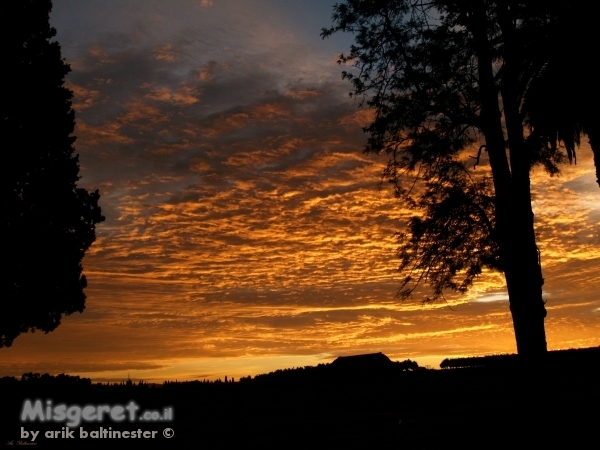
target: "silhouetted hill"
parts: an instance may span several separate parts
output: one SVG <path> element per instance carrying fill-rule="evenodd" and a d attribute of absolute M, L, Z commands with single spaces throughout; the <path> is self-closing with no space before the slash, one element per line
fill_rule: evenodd
<path fill-rule="evenodd" d="M 332 363 L 326 364 L 321 363 L 316 366 L 308 366 L 295 368 L 281 369 L 265 374 L 256 375 L 253 379 L 251 376 L 241 378 L 239 382 L 246 382 L 253 381 L 298 380 L 331 379 L 349 379 L 366 377 L 387 376 L 393 376 L 405 371 L 422 370 L 426 370 L 418 366 L 416 362 L 409 360 L 398 362 L 392 361 L 380 351 L 379 353 L 355 355 L 349 356 L 341 356 L 335 359 Z"/>
<path fill-rule="evenodd" d="M 410 370 L 380 354 L 345 357 L 334 363 L 302 368 L 281 370 L 234 382 L 176 382 L 154 385 L 143 383 L 96 384 L 78 377 L 26 374 L 21 381 L 11 377 L 0 378 L 0 396 L 3 406 L 0 412 L 2 442 L 19 441 L 22 429 L 40 431 L 37 443 L 40 448 L 102 448 L 123 443 L 123 439 L 50 439 L 43 436 L 45 431 L 61 431 L 66 421 L 22 422 L 20 418 L 25 400 L 39 399 L 44 404 L 72 406 L 117 405 L 124 406 L 133 401 L 139 406 L 139 413 L 151 411 L 162 414 L 169 407 L 173 413 L 172 421 L 101 421 L 82 422 L 79 426 L 87 432 L 110 428 L 114 431 L 157 431 L 154 439 L 127 439 L 127 448 L 240 448 L 244 447 L 311 448 L 315 447 L 350 448 L 425 448 L 457 442 L 462 445 L 513 444 L 524 439 L 539 445 L 553 443 L 559 438 L 568 438 L 573 447 L 579 439 L 595 439 L 598 417 L 593 410 L 600 400 L 600 365 L 585 362 L 596 349 L 576 353 L 570 364 L 513 367 L 508 365 L 502 370 L 492 366 L 439 370 Z M 174 430 L 173 438 L 165 438 L 162 433 L 167 427 Z"/>

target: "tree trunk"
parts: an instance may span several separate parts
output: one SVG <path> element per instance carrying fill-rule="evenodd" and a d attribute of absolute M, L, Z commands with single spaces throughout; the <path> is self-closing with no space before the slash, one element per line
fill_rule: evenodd
<path fill-rule="evenodd" d="M 543 281 L 540 260 L 533 229 L 533 215 L 530 201 L 527 208 L 515 204 L 508 218 L 508 234 L 501 237 L 501 251 L 515 333 L 518 354 L 528 356 L 534 356 L 542 354 L 547 351 L 544 323 L 546 311 L 542 295 L 542 289 Z M 524 196 L 524 189 L 514 185 L 515 199 Z"/>
<path fill-rule="evenodd" d="M 529 174 L 529 162 L 524 152 L 522 123 L 519 118 L 514 86 L 510 81 L 510 64 L 508 68 L 507 82 L 503 87 L 503 99 L 510 153 L 510 166 L 507 158 L 497 86 L 494 79 L 493 56 L 487 34 L 488 19 L 483 3 L 474 2 L 469 26 L 477 44 L 479 86 L 481 97 L 481 120 L 491 167 L 495 192 L 496 235 L 509 296 L 510 308 L 512 314 L 518 353 L 530 357 L 544 354 L 547 350 L 544 325 L 546 312 L 542 298 L 542 280 L 539 254 L 535 241 Z"/>
<path fill-rule="evenodd" d="M 543 283 L 540 254 L 535 240 L 534 217 L 531 205 L 531 195 L 530 178 L 531 156 L 526 148 L 523 133 L 523 123 L 520 114 L 518 84 L 518 69 L 522 62 L 516 37 L 515 22 L 507 1 L 499 0 L 497 7 L 498 19 L 504 42 L 503 53 L 504 71 L 501 81 L 501 92 L 510 158 L 511 181 L 510 198 L 506 199 L 511 204 L 511 208 L 506 210 L 508 214 L 508 235 L 503 236 L 502 251 L 503 257 L 506 261 L 505 271 L 511 311 L 513 317 L 518 353 L 529 356 L 542 354 L 547 351 L 544 324 L 546 311 L 542 297 L 542 287 Z"/>

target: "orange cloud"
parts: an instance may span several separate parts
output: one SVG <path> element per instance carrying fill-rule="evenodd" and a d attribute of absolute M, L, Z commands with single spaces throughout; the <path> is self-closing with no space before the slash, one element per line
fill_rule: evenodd
<path fill-rule="evenodd" d="M 73 109 L 77 111 L 81 111 L 90 107 L 94 105 L 98 100 L 100 96 L 100 91 L 96 90 L 88 89 L 84 87 L 71 83 L 66 83 L 68 89 L 72 90 L 74 95 L 73 104 Z"/>
<path fill-rule="evenodd" d="M 108 54 L 103 48 L 102 46 L 98 45 L 94 45 L 89 49 L 89 53 L 103 64 L 115 63 L 116 61 L 115 60 L 110 58 Z"/>
<path fill-rule="evenodd" d="M 359 109 L 359 110 L 351 114 L 345 116 L 340 119 L 339 123 L 345 126 L 364 127 L 368 125 L 374 121 L 375 117 L 375 111 L 372 109 Z"/>
<path fill-rule="evenodd" d="M 195 104 L 199 101 L 199 94 L 196 89 L 182 82 L 174 93 L 169 87 L 161 87 L 151 90 L 145 97 L 149 99 L 161 101 L 170 102 L 180 106 L 187 106 Z"/>
<path fill-rule="evenodd" d="M 169 62 L 173 62 L 179 59 L 179 55 L 174 51 L 172 44 L 164 44 L 154 48 L 153 51 L 156 60 L 163 60 Z"/>
<path fill-rule="evenodd" d="M 317 89 L 303 89 L 293 88 L 286 91 L 284 95 L 288 96 L 295 99 L 303 100 L 323 94 Z"/>

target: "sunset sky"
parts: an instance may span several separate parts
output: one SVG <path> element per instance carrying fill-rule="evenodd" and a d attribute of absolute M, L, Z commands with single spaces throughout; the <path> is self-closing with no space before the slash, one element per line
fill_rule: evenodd
<path fill-rule="evenodd" d="M 484 273 L 466 296 L 447 296 L 446 302 L 423 307 L 421 293 L 405 303 L 394 297 L 400 285 L 396 236 L 411 214 L 386 185 L 377 189 L 387 157 L 362 154 L 367 137 L 361 130 L 372 115 L 347 96 L 352 86 L 342 79 L 337 57 L 353 43 L 350 34 L 321 40 L 320 29 L 331 25 L 332 0 L 55 0 L 51 20 L 71 71 L 66 84 L 74 93 L 76 149 L 80 156 L 82 187 L 101 192 L 100 206 L 107 220 L 97 227 L 97 238 L 82 262 L 88 280 L 86 310 L 66 317 L 54 332 L 21 334 L 10 348 L 0 349 L 0 376 L 29 372 L 68 373 L 102 381 L 128 378 L 155 381 L 254 375 L 277 369 L 329 362 L 338 356 L 382 351 L 394 360 L 414 359 L 423 365 L 437 366 L 444 357 L 516 352 L 516 344 L 502 275 Z M 600 346 L 600 189 L 596 183 L 589 145 L 584 137 L 576 166 L 564 166 L 561 176 L 551 178 L 539 167 L 532 174 L 536 227 L 543 266 L 547 340 L 550 349 Z M 486 155 L 477 171 L 488 170 Z"/>

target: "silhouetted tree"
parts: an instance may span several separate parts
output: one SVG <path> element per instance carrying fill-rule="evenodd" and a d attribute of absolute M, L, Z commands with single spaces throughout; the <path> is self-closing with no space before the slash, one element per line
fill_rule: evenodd
<path fill-rule="evenodd" d="M 541 132 L 549 119 L 535 113 L 539 108 L 531 93 L 548 67 L 543 58 L 557 62 L 554 52 L 535 53 L 546 44 L 540 44 L 558 16 L 539 1 L 430 0 L 349 0 L 334 6 L 333 27 L 323 30 L 323 38 L 339 31 L 355 33 L 355 42 L 349 53 L 340 57 L 340 63 L 353 64 L 357 71 L 345 71 L 342 76 L 353 83 L 352 95 L 375 111 L 375 120 L 364 129 L 370 136 L 365 151 L 375 153 L 387 152 L 391 157 L 383 175 L 395 188 L 396 195 L 420 213 L 409 221 L 407 233 L 401 235 L 400 270 L 408 272 L 399 293 L 402 298 L 409 297 L 421 280 L 431 285 L 434 293 L 426 301 L 438 300 L 447 289 L 465 293 L 484 268 L 503 272 L 506 280 L 518 351 L 525 355 L 540 355 L 547 351 L 544 324 L 546 311 L 542 297 L 543 282 L 540 255 L 535 239 L 529 175 L 533 165 L 542 164 L 552 175 L 565 158 L 556 146 L 545 145 L 553 140 L 550 131 Z M 479 166 L 482 150 L 487 152 L 489 163 L 476 172 L 467 169 L 467 149 L 480 147 L 475 160 Z M 540 139 L 526 139 L 524 129 L 529 124 Z M 528 111 L 525 100 L 530 93 L 532 106 Z M 552 94 L 541 87 L 541 95 Z M 587 118 L 596 126 L 598 118 Z M 574 128 L 572 136 L 579 136 Z"/>
<path fill-rule="evenodd" d="M 79 169 L 78 158 L 73 149 L 74 112 L 71 108 L 72 92 L 64 87 L 64 77 L 71 69 L 62 58 L 59 44 L 52 40 L 56 32 L 49 24 L 49 13 L 52 7 L 50 0 L 11 0 L 0 2 L 1 44 L 3 61 L 0 106 L 2 114 L 0 133 L 3 143 L 4 172 L 1 178 L 0 205 L 2 212 L 0 223 L 0 236 L 4 263 L 1 275 L 0 347 L 9 346 L 20 333 L 38 330 L 50 332 L 60 324 L 61 316 L 84 310 L 86 278 L 82 273 L 81 259 L 95 239 L 95 225 L 104 220 L 98 203 L 99 191 L 91 193 L 77 186 Z"/>

